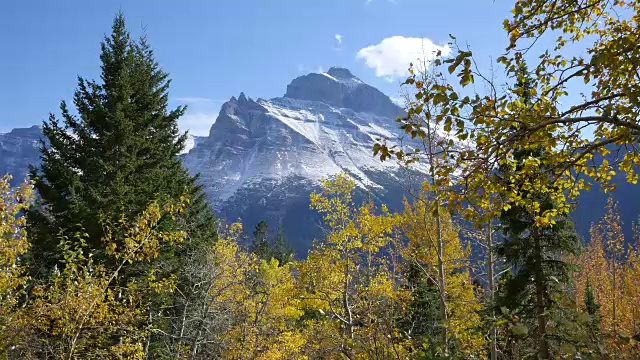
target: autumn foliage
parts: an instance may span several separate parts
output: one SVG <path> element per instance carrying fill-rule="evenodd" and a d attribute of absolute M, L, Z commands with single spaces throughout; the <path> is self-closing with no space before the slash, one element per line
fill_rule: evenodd
<path fill-rule="evenodd" d="M 325 217 L 326 237 L 318 240 L 306 259 L 282 265 L 275 259 L 260 259 L 242 245 L 243 228 L 240 223 L 219 226 L 219 238 L 205 253 L 207 267 L 201 286 L 206 289 L 205 316 L 191 320 L 203 322 L 202 332 L 191 341 L 181 341 L 170 356 L 177 358 L 199 358 L 209 356 L 233 359 L 304 359 L 323 358 L 402 359 L 423 353 L 443 351 L 425 333 L 413 335 L 412 327 L 403 322 L 403 317 L 412 317 L 414 293 L 407 277 L 411 263 L 420 264 L 425 280 L 437 275 L 434 244 L 423 243 L 432 231 L 433 221 L 421 206 L 407 203 L 404 213 L 392 213 L 384 207 L 378 208 L 371 203 L 357 205 L 352 201 L 356 183 L 344 174 L 323 182 L 322 191 L 311 195 L 311 205 Z M 120 243 L 121 247 L 108 245 L 109 255 L 118 266 L 111 271 L 95 261 L 83 249 L 83 241 L 75 241 L 76 247 L 62 237 L 60 248 L 64 255 L 64 266 L 47 282 L 30 284 L 21 260 L 28 247 L 19 211 L 29 205 L 30 186 L 12 190 L 5 179 L 3 183 L 3 267 L 2 348 L 5 355 L 14 358 L 144 358 L 150 338 L 164 334 L 148 320 L 155 310 L 148 293 L 172 293 L 177 291 L 174 277 L 161 277 L 151 268 L 145 276 L 121 281 L 121 275 L 138 264 L 153 260 L 163 243 L 182 243 L 187 233 L 161 230 L 158 226 L 164 216 L 177 216 L 185 207 L 186 199 L 178 202 L 152 203 L 134 222 L 120 221 L 115 229 L 106 229 L 105 244 Z M 474 356 L 483 353 L 484 342 L 478 330 L 480 305 L 465 264 L 465 254 L 453 222 L 445 220 L 448 321 L 439 325 L 447 328 L 460 351 Z M 111 236 L 123 236 L 117 242 Z"/>
<path fill-rule="evenodd" d="M 632 359 L 640 357 L 640 281 L 639 273 L 640 261 L 638 250 L 640 243 L 637 232 L 633 242 L 626 242 L 623 233 L 623 225 L 615 202 L 610 198 L 607 204 L 606 213 L 599 222 L 592 224 L 590 241 L 582 255 L 575 260 L 579 267 L 575 275 L 577 304 L 585 304 L 587 295 L 587 281 L 595 301 L 598 306 L 598 310 L 595 315 L 599 330 L 605 338 L 604 347 L 609 354 L 615 354 L 619 358 Z"/>
<path fill-rule="evenodd" d="M 568 217 L 577 195 L 597 184 L 606 192 L 615 190 L 614 176 L 621 171 L 629 183 L 637 183 L 640 160 L 640 74 L 640 2 L 618 0 L 514 0 L 511 16 L 502 23 L 508 43 L 494 63 L 507 81 L 502 85 L 479 67 L 470 48 L 461 48 L 452 35 L 453 56 L 436 55 L 433 61 L 410 67 L 406 82 L 406 114 L 397 120 L 406 138 L 377 140 L 371 150 L 382 161 L 393 161 L 410 168 L 422 162 L 422 191 L 407 194 L 403 208 L 394 211 L 384 204 L 354 201 L 365 190 L 347 173 L 322 179 L 310 196 L 310 207 L 322 217 L 322 233 L 308 252 L 293 259 L 282 231 L 270 249 L 265 222 L 257 227 L 249 249 L 242 223 L 214 220 L 202 190 L 177 159 L 187 137 L 178 133 L 177 120 L 186 109 L 167 110 L 168 75 L 160 69 L 145 38 L 131 42 L 121 13 L 115 19 L 112 36 L 104 39 L 101 58 L 104 84 L 80 79 L 75 99 L 81 116 L 75 118 L 62 103 L 63 123 L 51 116 L 44 128 L 50 144 L 42 143 L 44 166 L 32 170 L 31 182 L 11 188 L 8 175 L 0 179 L 0 356 L 9 359 L 449 359 L 640 359 L 640 222 L 633 225 L 635 239 L 625 239 L 617 204 L 611 199 L 601 220 L 592 225 L 589 239 L 581 245 Z M 551 46 L 539 48 L 539 39 L 551 39 Z M 582 96 L 570 96 L 576 87 Z M 474 251 L 484 250 L 481 260 Z"/>

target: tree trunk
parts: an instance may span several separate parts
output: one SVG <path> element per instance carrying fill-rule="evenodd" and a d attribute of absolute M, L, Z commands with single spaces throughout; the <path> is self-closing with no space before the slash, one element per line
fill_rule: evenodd
<path fill-rule="evenodd" d="M 182 348 L 184 333 L 185 328 L 186 324 L 187 310 L 187 303 L 185 303 L 184 306 L 181 322 L 181 327 L 179 335 L 178 344 L 178 351 L 177 355 L 179 359 L 180 358 L 182 354 Z"/>
<path fill-rule="evenodd" d="M 444 243 L 442 235 L 440 212 L 440 208 L 439 204 L 436 204 L 436 223 L 437 237 L 438 259 L 438 271 L 440 294 L 440 313 L 442 325 L 442 339 L 445 355 L 448 355 L 448 323 L 446 289 L 446 282 L 444 264 Z"/>
<path fill-rule="evenodd" d="M 534 237 L 536 256 L 535 282 L 536 290 L 536 305 L 537 329 L 538 354 L 541 359 L 549 359 L 550 355 L 548 345 L 546 338 L 546 332 L 547 318 L 545 314 L 546 308 L 545 296 L 546 292 L 545 282 L 542 264 L 543 257 L 540 239 L 540 235 L 538 231 L 534 232 Z"/>
<path fill-rule="evenodd" d="M 492 242 L 492 235 L 491 220 L 487 227 L 487 264 L 488 298 L 492 308 L 494 303 L 495 298 L 494 269 L 494 264 Z M 496 342 L 497 334 L 497 330 L 494 324 L 491 324 L 490 335 L 490 360 L 497 360 L 497 346 Z M 492 310 L 492 322 L 495 317 L 495 310 Z"/>
<path fill-rule="evenodd" d="M 145 360 L 149 359 L 149 351 L 151 340 L 152 334 L 151 336 L 151 332 L 146 338 L 144 353 L 144 358 Z M 152 316 L 150 312 L 149 314 L 149 324 L 153 323 L 152 322 Z"/>
<path fill-rule="evenodd" d="M 612 261 L 613 267 L 613 279 L 612 304 L 613 318 L 612 321 L 614 338 L 615 336 L 617 339 L 617 300 L 617 271 L 615 255 L 614 254 L 613 263 Z"/>
<path fill-rule="evenodd" d="M 539 311 L 537 318 L 538 324 L 538 329 L 537 333 L 539 346 L 539 354 L 542 359 L 549 359 L 550 357 L 548 346 L 546 339 L 546 324 L 547 320 L 544 314 L 544 298 L 543 300 L 542 295 L 538 290 L 537 300 Z"/>
<path fill-rule="evenodd" d="M 438 280 L 440 304 L 440 317 L 442 329 L 442 344 L 444 348 L 444 354 L 448 356 L 448 321 L 447 308 L 446 285 L 446 278 L 444 266 L 444 243 L 442 231 L 441 216 L 441 210 L 439 192 L 439 185 L 436 178 L 435 169 L 436 162 L 435 155 L 436 150 L 433 140 L 431 125 L 427 121 L 428 159 L 429 157 L 430 173 L 431 179 L 434 183 L 435 206 L 436 235 L 437 237 L 436 242 L 438 261 Z"/>

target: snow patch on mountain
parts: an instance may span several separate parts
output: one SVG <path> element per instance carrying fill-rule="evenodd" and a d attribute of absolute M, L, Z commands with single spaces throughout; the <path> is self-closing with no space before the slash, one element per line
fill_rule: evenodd
<path fill-rule="evenodd" d="M 364 84 L 360 79 L 350 74 L 351 73 L 340 75 L 339 71 L 341 71 L 339 68 L 333 67 L 328 72 L 324 72 L 320 74 L 334 81 L 345 85 L 351 89 L 355 88 L 359 85 Z M 331 73 L 335 75 L 341 78 L 334 77 Z M 345 68 L 341 70 L 346 70 Z"/>
<path fill-rule="evenodd" d="M 182 155 L 186 154 L 197 145 L 198 142 L 202 141 L 205 137 L 192 135 L 188 135 L 186 140 L 184 146 L 183 150 L 178 155 Z"/>
<path fill-rule="evenodd" d="M 373 142 L 380 137 L 394 140 L 397 126 L 393 117 L 387 115 L 392 108 L 398 116 L 402 112 L 388 97 L 362 82 L 344 68 L 331 68 L 327 73 L 314 74 L 328 80 L 329 84 L 311 74 L 294 80 L 288 88 L 287 95 L 269 100 L 259 99 L 255 101 L 242 94 L 224 104 L 216 121 L 212 126 L 209 137 L 201 141 L 184 156 L 184 164 L 194 173 L 199 173 L 201 181 L 214 203 L 223 203 L 231 198 L 241 189 L 266 181 L 276 186 L 293 177 L 303 180 L 311 186 L 318 183 L 320 179 L 343 171 L 349 173 L 361 189 L 383 188 L 385 184 L 379 184 L 368 175 L 372 171 L 393 173 L 401 166 L 392 161 L 381 162 L 372 155 Z M 325 85 L 330 92 L 313 92 Z"/>
<path fill-rule="evenodd" d="M 195 140 L 193 136 L 188 136 L 188 137 L 185 142 L 185 144 L 183 150 L 179 153 L 180 155 L 188 153 L 189 151 L 195 147 Z"/>

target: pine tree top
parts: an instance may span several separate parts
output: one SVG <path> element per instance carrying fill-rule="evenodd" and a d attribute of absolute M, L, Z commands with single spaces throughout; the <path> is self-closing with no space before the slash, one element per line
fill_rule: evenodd
<path fill-rule="evenodd" d="M 33 250 L 55 255 L 58 234 L 62 231 L 72 234 L 79 231 L 87 234 L 90 250 L 100 252 L 105 248 L 102 240 L 105 224 L 115 223 L 123 216 L 130 219 L 141 213 L 151 201 L 166 198 L 190 197 L 193 208 L 198 208 L 199 220 L 188 222 L 208 229 L 209 236 L 214 237 L 211 223 L 213 218 L 200 187 L 183 167 L 178 157 L 184 147 L 187 135 L 180 133 L 177 121 L 185 113 L 186 107 L 168 108 L 169 74 L 161 69 L 145 36 L 133 41 L 126 27 L 124 15 L 119 12 L 114 19 L 110 34 L 105 36 L 100 45 L 101 76 L 97 81 L 79 77 L 72 101 L 78 115 L 73 114 L 64 100 L 60 106 L 61 117 L 51 114 L 43 126 L 45 141 L 41 142 L 42 162 L 38 169 L 33 168 L 30 174 L 39 195 L 39 205 L 30 214 L 31 231 L 35 242 Z"/>

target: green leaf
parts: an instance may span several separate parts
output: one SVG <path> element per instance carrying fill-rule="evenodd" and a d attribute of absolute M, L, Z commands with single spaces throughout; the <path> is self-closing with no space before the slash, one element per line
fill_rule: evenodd
<path fill-rule="evenodd" d="M 585 312 L 578 316 L 577 320 L 582 323 L 586 323 L 590 322 L 592 318 L 588 313 Z"/>
<path fill-rule="evenodd" d="M 528 334 L 528 328 L 527 326 L 522 324 L 518 324 L 511 327 L 511 329 L 510 329 L 513 334 L 517 336 L 527 336 Z"/>
<path fill-rule="evenodd" d="M 465 86 L 471 83 L 473 79 L 473 77 L 471 73 L 466 73 L 461 76 L 460 84 L 463 86 Z"/>
<path fill-rule="evenodd" d="M 450 132 L 452 128 L 452 123 L 449 117 L 445 122 L 444 127 L 444 131 L 446 132 Z"/>
<path fill-rule="evenodd" d="M 560 353 L 566 356 L 567 355 L 573 355 L 577 353 L 577 349 L 572 344 L 568 343 L 563 343 L 565 344 L 560 345 Z"/>

